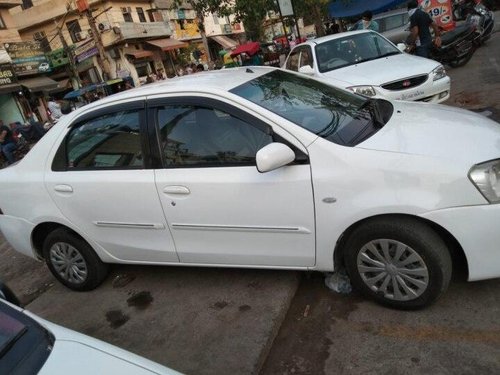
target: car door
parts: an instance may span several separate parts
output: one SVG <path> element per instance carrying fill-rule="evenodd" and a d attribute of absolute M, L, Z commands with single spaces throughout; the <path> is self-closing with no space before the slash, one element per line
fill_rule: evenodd
<path fill-rule="evenodd" d="M 45 177 L 45 184 L 51 197 L 61 212 L 80 234 L 88 236 L 104 249 L 111 257 L 125 261 L 152 262 L 178 262 L 174 244 L 168 228 L 154 182 L 154 170 L 148 166 L 147 158 L 149 151 L 145 120 L 145 107 L 144 100 L 110 106 L 81 116 L 74 121 L 64 136 Z"/>
<path fill-rule="evenodd" d="M 274 131 L 272 127 L 247 113 L 219 100 L 196 97 L 183 98 L 157 99 L 149 101 L 149 123 L 154 125 L 159 135 L 158 154 L 162 167 L 156 170 L 156 184 L 181 262 L 190 263 L 253 266 L 273 266 L 296 267 L 314 266 L 315 260 L 315 237 L 313 197 L 310 166 L 307 155 L 291 142 L 299 142 L 295 140 L 286 140 Z M 297 157 L 296 162 L 268 173 L 259 173 L 256 167 L 255 156 L 257 151 L 268 144 L 277 141 L 287 143 L 295 150 Z"/>

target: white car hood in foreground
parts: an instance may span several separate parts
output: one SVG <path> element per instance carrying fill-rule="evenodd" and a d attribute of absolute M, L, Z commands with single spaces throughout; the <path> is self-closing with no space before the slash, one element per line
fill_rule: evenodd
<path fill-rule="evenodd" d="M 500 124 L 481 115 L 468 111 L 442 105 L 434 105 L 426 103 L 394 102 L 394 114 L 388 123 L 372 137 L 358 145 L 357 147 L 367 149 L 429 156 L 467 163 L 471 166 L 478 163 L 500 158 Z"/>
<path fill-rule="evenodd" d="M 355 85 L 371 85 L 380 86 L 387 83 L 419 75 L 428 74 L 441 64 L 436 61 L 403 53 L 400 54 L 365 62 L 334 70 L 321 74 L 326 78 L 330 78 L 345 82 L 346 86 Z"/>
<path fill-rule="evenodd" d="M 53 349 L 38 375 L 48 375 L 69 374 L 73 375 L 104 374 L 135 375 L 179 375 L 180 373 L 139 356 L 104 342 L 65 328 L 44 320 L 24 309 L 25 314 L 36 320 L 54 335 L 55 341 Z"/>

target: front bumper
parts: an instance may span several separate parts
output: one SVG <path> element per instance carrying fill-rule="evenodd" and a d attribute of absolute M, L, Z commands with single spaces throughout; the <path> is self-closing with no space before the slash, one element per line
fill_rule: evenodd
<path fill-rule="evenodd" d="M 500 204 L 491 204 L 487 205 L 459 207 L 433 211 L 420 215 L 422 217 L 438 224 L 447 230 L 455 237 L 462 247 L 467 259 L 469 274 L 469 281 L 479 280 L 500 277 L 500 232 L 499 228 L 500 216 Z"/>
<path fill-rule="evenodd" d="M 37 259 L 37 255 L 34 253 L 31 242 L 31 234 L 35 226 L 35 225 L 23 219 L 7 215 L 0 215 L 0 230 L 5 238 L 16 251 L 33 258 Z"/>
<path fill-rule="evenodd" d="M 429 75 L 429 78 L 423 83 L 421 85 L 404 90 L 396 90 L 398 91 L 387 90 L 381 87 L 374 87 L 377 94 L 376 97 L 392 100 L 417 101 L 423 101 L 431 103 L 441 103 L 447 100 L 450 96 L 450 92 L 451 82 L 450 77 L 447 76 L 436 81 Z"/>

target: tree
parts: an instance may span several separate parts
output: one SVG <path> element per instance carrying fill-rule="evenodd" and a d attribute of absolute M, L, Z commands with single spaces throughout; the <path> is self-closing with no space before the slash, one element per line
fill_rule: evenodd
<path fill-rule="evenodd" d="M 209 61 L 213 61 L 212 60 L 204 27 L 204 17 L 211 13 L 214 13 L 220 16 L 224 16 L 229 14 L 231 7 L 230 0 L 173 0 L 169 9 L 191 9 L 195 12 L 198 25 L 198 29 Z"/>
<path fill-rule="evenodd" d="M 255 41 L 259 41 L 263 39 L 264 35 L 262 25 L 267 15 L 268 11 L 277 11 L 277 5 L 275 0 L 235 0 L 234 5 L 230 10 L 235 16 L 236 22 L 243 22 L 248 39 Z"/>
<path fill-rule="evenodd" d="M 314 23 L 316 31 L 317 36 L 325 36 L 325 30 L 323 25 L 324 21 L 328 19 L 328 5 L 333 1 L 329 0 L 295 0 L 293 2 L 295 15 L 299 18 L 303 18 L 305 24 L 309 24 Z"/>

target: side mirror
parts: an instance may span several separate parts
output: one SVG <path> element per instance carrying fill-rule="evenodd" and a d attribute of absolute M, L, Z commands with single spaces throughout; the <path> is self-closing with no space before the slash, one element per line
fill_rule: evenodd
<path fill-rule="evenodd" d="M 295 154 L 293 150 L 285 144 L 281 143 L 271 143 L 258 151 L 256 155 L 256 162 L 258 171 L 262 173 L 268 172 L 277 169 L 286 165 L 294 161 L 295 159 Z"/>
<path fill-rule="evenodd" d="M 305 66 L 301 66 L 298 71 L 300 73 L 310 75 L 314 75 L 314 70 L 311 66 L 307 65 L 303 65 Z"/>
<path fill-rule="evenodd" d="M 399 43 L 398 42 L 397 47 L 401 52 L 405 52 L 407 47 L 405 43 Z"/>
<path fill-rule="evenodd" d="M 0 281 L 0 299 L 3 299 L 10 303 L 15 305 L 21 307 L 21 306 L 20 302 L 16 296 L 7 285 Z"/>

